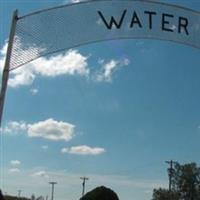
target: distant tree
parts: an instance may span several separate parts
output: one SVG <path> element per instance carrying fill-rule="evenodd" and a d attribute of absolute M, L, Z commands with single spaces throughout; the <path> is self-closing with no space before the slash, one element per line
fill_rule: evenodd
<path fill-rule="evenodd" d="M 98 187 L 93 190 L 89 192 L 80 199 L 81 200 L 119 200 L 119 199 L 116 193 L 110 189 L 103 186 L 99 187 Z"/>
<path fill-rule="evenodd" d="M 200 168 L 194 163 L 192 163 L 181 165 L 177 163 L 174 168 L 172 175 L 172 184 L 173 186 L 172 191 L 160 188 L 161 189 L 154 189 L 153 196 L 153 200 L 200 200 Z"/>
<path fill-rule="evenodd" d="M 200 200 L 200 168 L 194 163 L 189 163 L 191 164 L 179 165 L 181 164 L 176 164 L 173 176 L 173 183 L 176 191 L 179 191 L 181 199 L 186 200 Z"/>
<path fill-rule="evenodd" d="M 151 200 L 180 200 L 180 195 L 176 192 L 175 191 L 173 192 L 168 191 L 170 190 L 160 188 L 158 189 L 154 189 L 153 194 L 153 199 Z"/>

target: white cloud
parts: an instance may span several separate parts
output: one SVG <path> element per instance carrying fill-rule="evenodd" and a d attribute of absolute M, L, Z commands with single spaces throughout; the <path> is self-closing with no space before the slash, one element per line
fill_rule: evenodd
<path fill-rule="evenodd" d="M 100 58 L 99 60 L 98 58 L 98 64 L 103 65 L 105 61 L 105 60 Z"/>
<path fill-rule="evenodd" d="M 27 130 L 29 138 L 30 137 L 41 137 L 46 139 L 58 141 L 59 140 L 63 140 L 67 141 L 71 140 L 74 135 L 74 130 L 75 126 L 69 123 L 61 121 L 57 121 L 51 118 L 44 121 L 41 121 L 34 124 L 28 124 L 28 130 Z"/>
<path fill-rule="evenodd" d="M 67 141 L 71 140 L 74 135 L 74 133 L 75 125 L 71 124 L 67 122 L 59 121 L 54 120 L 54 119 L 51 118 L 46 120 L 37 122 L 32 124 L 29 124 L 25 122 L 21 121 L 19 122 L 15 121 L 11 121 L 7 123 L 5 127 L 3 127 L 2 132 L 6 134 L 18 134 L 22 132 L 24 133 L 26 131 L 28 136 L 31 137 L 39 137 L 47 139 L 56 141 L 60 140 L 64 140 Z M 46 146 L 41 147 L 44 149 L 45 149 L 49 148 Z"/>
<path fill-rule="evenodd" d="M 25 122 L 21 121 L 19 122 L 15 121 L 11 121 L 7 123 L 7 124 L 3 129 L 3 133 L 13 134 L 17 134 L 21 132 L 26 130 L 27 126 Z"/>
<path fill-rule="evenodd" d="M 82 146 L 75 146 L 68 148 L 62 148 L 61 151 L 63 153 L 75 154 L 80 155 L 97 155 L 101 154 L 105 152 L 105 149 L 104 148 L 94 147 L 94 148 L 84 145 L 80 145 Z"/>
<path fill-rule="evenodd" d="M 8 170 L 10 171 L 8 172 L 13 173 L 19 173 L 21 171 L 17 168 L 12 168 Z"/>
<path fill-rule="evenodd" d="M 151 190 L 145 190 L 144 192 L 147 194 L 152 194 L 153 191 Z"/>
<path fill-rule="evenodd" d="M 88 0 L 64 0 L 63 3 L 63 4 L 76 3 L 87 1 Z"/>
<path fill-rule="evenodd" d="M 100 18 L 95 22 L 99 25 L 103 25 L 103 23 L 101 18 Z M 114 27 L 113 26 L 113 28 L 114 28 Z"/>
<path fill-rule="evenodd" d="M 71 0 L 72 3 L 77 3 L 81 2 L 81 0 Z M 82 1 L 83 1 L 84 0 L 82 0 Z"/>
<path fill-rule="evenodd" d="M 10 77 L 8 81 L 8 85 L 11 87 L 15 88 L 17 87 L 31 85 L 35 79 L 36 75 L 35 74 L 30 66 L 31 65 L 33 64 L 28 64 L 28 65 L 18 68 L 10 72 Z"/>
<path fill-rule="evenodd" d="M 69 152 L 69 148 L 62 148 L 61 151 L 61 153 L 68 153 Z"/>
<path fill-rule="evenodd" d="M 112 77 L 112 73 L 113 73 L 115 68 L 117 67 L 118 63 L 118 61 L 114 60 L 109 61 L 111 62 L 106 63 L 103 67 L 103 73 L 101 74 L 99 74 L 98 79 L 99 80 L 111 81 Z"/>
<path fill-rule="evenodd" d="M 3 47 L 2 48 L 1 50 L 0 48 L 0 75 L 2 73 L 5 62 L 5 56 L 7 51 L 7 47 L 8 45 L 7 41 L 6 41 Z"/>
<path fill-rule="evenodd" d="M 36 95 L 38 93 L 38 89 L 34 88 L 30 89 L 30 91 L 32 95 Z"/>
<path fill-rule="evenodd" d="M 121 67 L 126 66 L 130 64 L 130 62 L 128 58 L 123 58 L 125 59 L 119 60 L 111 59 L 109 62 L 105 63 L 104 60 L 98 60 L 99 64 L 102 64 L 102 67 L 100 71 L 96 73 L 95 79 L 100 82 L 104 81 L 106 82 L 110 82 L 112 81 L 112 77 L 114 72 Z"/>
<path fill-rule="evenodd" d="M 40 147 L 44 150 L 47 150 L 48 148 L 48 146 L 46 145 L 44 145 Z"/>
<path fill-rule="evenodd" d="M 47 58 L 43 57 L 36 60 L 16 69 L 10 71 L 10 77 L 8 83 L 9 86 L 14 88 L 27 85 L 31 85 L 34 81 L 37 75 L 40 75 L 46 77 L 54 77 L 62 75 L 73 75 L 88 76 L 90 72 L 87 61 L 88 57 L 84 56 L 81 54 L 76 50 L 70 50 L 66 52 L 61 54 L 56 55 L 52 55 L 52 56 Z M 6 54 L 7 42 L 0 51 L 0 71 L 2 71 L 4 64 Z M 38 48 L 32 47 L 31 52 L 33 48 L 36 55 L 43 50 Z M 29 54 L 29 49 L 27 50 L 23 50 L 23 54 Z M 20 42 L 21 41 L 18 41 L 19 45 L 19 49 L 22 48 Z"/>
<path fill-rule="evenodd" d="M 18 160 L 12 160 L 10 161 L 11 165 L 20 165 L 22 163 Z"/>
<path fill-rule="evenodd" d="M 20 67 L 22 68 L 19 68 L 10 72 L 10 78 L 8 82 L 8 85 L 12 87 L 15 87 L 23 85 L 30 85 L 33 81 L 35 79 L 35 75 L 34 75 L 29 67 L 23 68 L 25 67 Z M 1 74 L 4 66 L 6 55 L 6 50 L 8 45 L 7 40 L 4 45 L 0 51 L 0 72 Z"/>
<path fill-rule="evenodd" d="M 89 74 L 89 70 L 87 61 L 87 57 L 81 55 L 78 51 L 74 50 L 70 50 L 66 52 L 65 53 L 54 56 L 52 56 L 49 58 L 42 57 L 24 66 L 19 68 L 12 71 L 11 72 L 11 77 L 8 82 L 9 86 L 14 87 L 18 87 L 24 85 L 31 85 L 35 79 L 36 75 L 40 75 L 44 77 L 54 77 L 64 75 L 75 75 L 86 76 Z"/>
<path fill-rule="evenodd" d="M 170 29 L 175 30 L 178 28 L 174 25 L 172 25 L 171 24 Z"/>
<path fill-rule="evenodd" d="M 34 64 L 34 71 L 39 74 L 43 76 L 46 76 L 53 77 L 66 74 L 70 75 L 74 75 L 76 74 L 84 76 L 88 75 L 89 73 L 88 65 L 86 61 L 87 61 L 87 57 L 85 57 L 82 55 L 76 50 L 70 50 L 66 52 L 67 53 L 57 55 L 49 58 L 39 58 L 41 59 L 35 61 Z"/>
<path fill-rule="evenodd" d="M 130 64 L 130 60 L 128 58 L 124 58 L 121 62 L 121 65 L 124 66 L 125 65 L 126 66 Z"/>
<path fill-rule="evenodd" d="M 194 28 L 196 32 L 197 31 L 200 29 L 200 24 L 198 23 L 197 23 L 193 25 L 193 30 Z"/>
<path fill-rule="evenodd" d="M 87 0 L 66 0 L 62 3 L 66 4 L 64 3 L 77 3 L 82 2 Z"/>
<path fill-rule="evenodd" d="M 47 171 L 39 171 L 34 173 L 30 176 L 37 177 L 48 178 L 49 177 L 46 172 Z"/>

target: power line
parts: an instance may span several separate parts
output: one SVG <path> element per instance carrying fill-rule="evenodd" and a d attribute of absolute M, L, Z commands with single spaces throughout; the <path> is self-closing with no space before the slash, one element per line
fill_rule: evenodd
<path fill-rule="evenodd" d="M 83 185 L 82 196 L 84 196 L 85 192 L 85 182 L 90 179 L 86 177 L 80 177 L 81 180 L 83 180 L 82 187 Z"/>
<path fill-rule="evenodd" d="M 174 164 L 178 163 L 172 160 L 169 161 L 164 161 L 171 166 L 170 167 L 169 169 L 168 167 L 169 181 L 169 191 L 173 190 L 172 189 L 172 181 L 173 171 L 174 169 L 173 168 Z"/>
<path fill-rule="evenodd" d="M 52 195 L 51 196 L 51 200 L 54 200 L 54 185 L 58 183 L 56 182 L 50 182 L 48 183 L 52 185 L 52 190 L 51 191 Z"/>

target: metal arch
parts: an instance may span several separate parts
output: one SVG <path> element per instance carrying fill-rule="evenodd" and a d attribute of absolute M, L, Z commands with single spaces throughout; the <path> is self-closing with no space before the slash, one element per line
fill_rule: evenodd
<path fill-rule="evenodd" d="M 100 2 L 107 2 L 122 1 L 120 0 L 84 0 L 86 1 L 82 1 L 75 3 L 69 3 L 64 5 L 53 7 L 48 8 L 32 12 L 28 14 L 21 16 L 18 17 L 18 19 L 22 19 L 29 16 L 37 14 L 48 11 L 57 9 L 67 7 L 75 6 L 83 4 Z M 166 6 L 170 7 L 177 8 L 193 12 L 197 14 L 200 14 L 200 11 L 197 11 L 193 9 L 187 8 L 183 6 L 175 5 L 167 3 L 162 2 L 158 2 L 151 0 L 123 0 L 123 2 L 128 2 L 133 1 L 131 2 L 150 3 L 157 4 Z"/>

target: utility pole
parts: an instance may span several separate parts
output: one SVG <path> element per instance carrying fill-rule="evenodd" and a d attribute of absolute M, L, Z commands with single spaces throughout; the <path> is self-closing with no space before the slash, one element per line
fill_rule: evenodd
<path fill-rule="evenodd" d="M 169 181 L 169 190 L 171 193 L 172 187 L 172 183 L 173 169 L 174 164 L 178 163 L 172 160 L 169 161 L 164 161 L 171 166 L 170 167 L 169 169 L 168 167 Z"/>
<path fill-rule="evenodd" d="M 20 198 L 22 190 L 18 190 L 18 198 Z"/>
<path fill-rule="evenodd" d="M 52 195 L 51 196 L 51 200 L 54 200 L 54 185 L 58 183 L 56 182 L 50 182 L 48 183 L 52 185 L 52 191 L 51 189 Z"/>
<path fill-rule="evenodd" d="M 86 177 L 80 177 L 81 180 L 83 180 L 82 187 L 83 185 L 82 196 L 84 196 L 85 192 L 85 182 L 90 179 Z"/>

